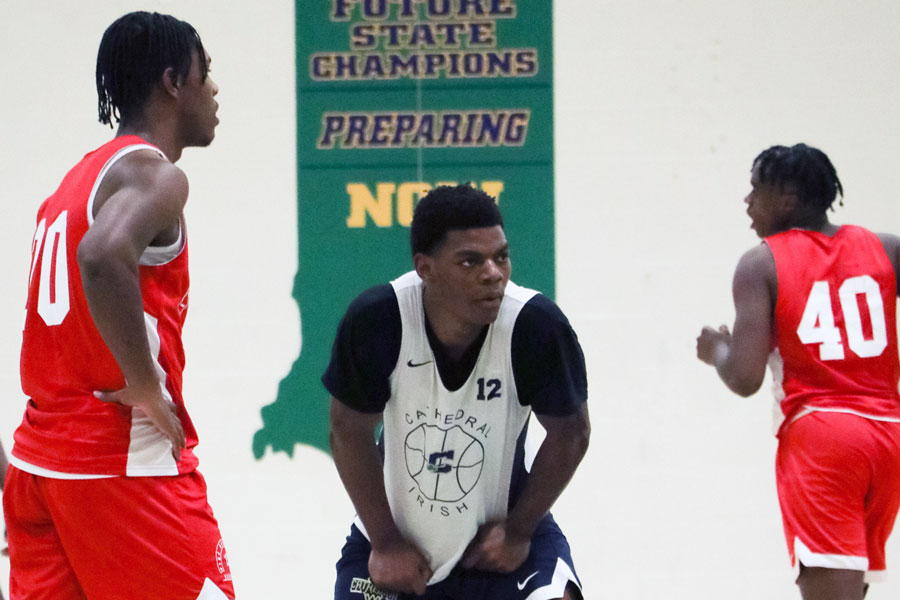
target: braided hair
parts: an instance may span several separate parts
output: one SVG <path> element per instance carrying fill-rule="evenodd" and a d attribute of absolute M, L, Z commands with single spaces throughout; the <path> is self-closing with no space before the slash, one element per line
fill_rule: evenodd
<path fill-rule="evenodd" d="M 168 67 L 173 68 L 180 79 L 186 78 L 189 72 L 194 51 L 198 52 L 201 75 L 205 79 L 207 72 L 204 49 L 200 37 L 190 24 L 168 15 L 138 11 L 124 15 L 111 24 L 104 33 L 98 52 L 96 71 L 99 121 L 112 127 L 114 122 L 126 122 L 139 116 L 155 85 Z"/>
<path fill-rule="evenodd" d="M 790 147 L 778 145 L 766 149 L 755 158 L 753 166 L 757 171 L 761 182 L 776 185 L 796 193 L 800 201 L 808 207 L 825 211 L 831 208 L 839 194 L 843 199 L 843 189 L 834 167 L 828 157 L 819 149 L 800 143 Z"/>

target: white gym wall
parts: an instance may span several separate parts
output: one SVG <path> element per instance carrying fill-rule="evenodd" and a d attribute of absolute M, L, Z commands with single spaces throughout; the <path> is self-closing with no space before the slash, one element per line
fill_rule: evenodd
<path fill-rule="evenodd" d="M 888 0 L 798 2 L 689 0 L 630 3 L 589 0 L 557 0 L 554 6 L 557 247 L 557 299 L 578 333 L 587 357 L 594 433 L 588 456 L 554 512 L 569 537 L 588 598 L 797 599 L 782 532 L 774 484 L 769 384 L 751 399 L 734 397 L 694 355 L 694 339 L 703 324 L 731 323 L 730 278 L 740 253 L 757 242 L 743 209 L 751 161 L 765 146 L 802 141 L 818 146 L 832 157 L 848 197 L 833 219 L 900 233 L 900 130 L 899 39 L 900 5 Z M 93 63 L 103 29 L 122 13 L 139 9 L 172 13 L 197 27 L 213 60 L 211 75 L 220 87 L 220 126 L 211 148 L 187 150 L 179 163 L 192 181 L 188 209 L 192 271 L 191 305 L 186 332 L 185 397 L 200 434 L 199 454 L 241 598 L 332 597 L 333 568 L 353 512 L 328 456 L 307 447 L 254 460 L 250 440 L 261 424 L 259 409 L 274 400 L 278 383 L 299 353 L 299 314 L 290 293 L 297 264 L 293 3 L 289 0 L 225 3 L 208 0 L 91 1 L 0 0 L 0 191 L 3 218 L 0 248 L 0 436 L 8 451 L 25 405 L 18 381 L 18 352 L 35 210 L 79 157 L 113 135 L 97 122 Z M 900 540 L 888 543 L 889 581 L 873 586 L 867 600 L 900 596 Z"/>

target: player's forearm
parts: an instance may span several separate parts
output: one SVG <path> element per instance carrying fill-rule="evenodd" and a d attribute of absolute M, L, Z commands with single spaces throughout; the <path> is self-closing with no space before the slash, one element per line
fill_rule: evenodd
<path fill-rule="evenodd" d="M 571 479 L 587 450 L 590 436 L 590 426 L 585 406 L 582 411 L 570 419 L 554 419 L 555 425 L 550 424 L 546 418 L 541 421 L 547 430 L 547 434 L 536 455 L 524 490 L 507 519 L 507 529 L 523 537 L 530 537 L 540 521 L 551 508 Z"/>
<path fill-rule="evenodd" d="M 720 378 L 731 391 L 745 397 L 753 394 L 759 389 L 764 375 L 765 363 L 765 356 L 756 356 L 740 346 L 735 347 L 734 342 L 735 338 L 728 331 L 727 327 L 721 326 L 718 330 L 708 327 L 704 327 L 698 339 L 697 352 L 699 359 L 708 364 L 715 367 Z"/>
<path fill-rule="evenodd" d="M 717 360 L 713 363 L 720 378 L 731 391 L 743 397 L 747 397 L 755 393 L 761 385 L 764 374 L 764 367 L 761 373 L 759 368 L 751 368 L 752 363 L 748 358 L 733 350 L 733 343 L 722 341 L 717 348 Z"/>
<path fill-rule="evenodd" d="M 743 397 L 747 397 L 753 395 L 759 388 L 762 380 L 758 380 L 754 377 L 749 377 L 742 373 L 737 368 L 728 368 L 727 366 L 717 367 L 717 372 L 722 380 L 731 391 Z"/>
<path fill-rule="evenodd" d="M 118 260 L 94 254 L 83 255 L 79 252 L 79 264 L 81 269 L 83 289 L 93 321 L 120 368 L 129 386 L 158 385 L 158 377 L 151 357 L 144 318 L 137 265 L 125 260 Z"/>
<path fill-rule="evenodd" d="M 9 465 L 7 456 L 4 448 L 1 442 L 0 445 L 0 491 L 2 491 L 4 487 L 5 478 Z"/>
<path fill-rule="evenodd" d="M 359 517 L 366 529 L 372 546 L 376 548 L 388 546 L 402 537 L 393 519 L 384 486 L 383 469 L 378 451 L 373 441 L 373 427 L 354 425 L 350 426 L 336 420 L 332 409 L 332 427 L 330 435 L 330 443 L 334 462 L 340 477 Z"/>

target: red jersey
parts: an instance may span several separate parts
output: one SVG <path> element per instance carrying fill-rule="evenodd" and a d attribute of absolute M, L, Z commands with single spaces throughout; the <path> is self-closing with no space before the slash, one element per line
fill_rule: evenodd
<path fill-rule="evenodd" d="M 147 334 L 165 397 L 176 404 L 186 437 L 186 448 L 177 464 L 171 454 L 171 444 L 139 409 L 101 402 L 93 396 L 95 390 L 111 391 L 126 387 L 122 372 L 95 326 L 85 299 L 77 256 L 78 245 L 92 223 L 94 197 L 106 172 L 118 159 L 135 150 L 161 151 L 135 135 L 118 137 L 85 156 L 65 177 L 57 190 L 39 208 L 33 246 L 20 367 L 23 391 L 29 397 L 23 421 L 14 434 L 13 462 L 23 470 L 40 473 L 41 469 L 64 474 L 149 476 L 172 475 L 193 471 L 198 463 L 192 449 L 197 443 L 197 434 L 184 407 L 182 392 L 182 373 L 185 361 L 181 336 L 187 305 L 189 283 L 187 243 L 183 222 L 179 242 L 169 247 L 149 247 L 140 259 L 139 276 Z"/>
<path fill-rule="evenodd" d="M 770 360 L 780 412 L 779 433 L 793 421 L 811 411 L 831 411 L 851 413 L 878 420 L 900 421 L 900 396 L 898 392 L 900 365 L 898 358 L 896 315 L 897 284 L 894 269 L 878 237 L 862 227 L 844 225 L 832 238 L 818 232 L 794 229 L 765 238 L 774 256 L 777 272 L 777 297 L 774 322 L 775 349 Z"/>

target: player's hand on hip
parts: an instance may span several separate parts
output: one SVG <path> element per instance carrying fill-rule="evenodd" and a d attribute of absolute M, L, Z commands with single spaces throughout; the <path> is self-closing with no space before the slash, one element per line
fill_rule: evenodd
<path fill-rule="evenodd" d="M 406 540 L 400 539 L 386 547 L 372 548 L 368 563 L 370 578 L 373 584 L 383 590 L 418 595 L 425 594 L 427 584 L 433 573 L 428 561 L 418 549 Z"/>
<path fill-rule="evenodd" d="M 460 565 L 464 568 L 503 573 L 510 573 L 523 564 L 529 555 L 531 542 L 530 536 L 521 536 L 508 529 L 505 522 L 495 522 L 482 525 L 463 555 Z"/>
<path fill-rule="evenodd" d="M 709 326 L 703 327 L 700 334 L 697 338 L 697 357 L 702 361 L 713 366 L 717 366 L 723 362 L 727 357 L 731 344 L 731 333 L 726 325 L 722 325 L 716 330 Z"/>
<path fill-rule="evenodd" d="M 115 391 L 95 391 L 94 396 L 103 402 L 112 403 L 139 409 L 144 413 L 171 444 L 173 458 L 178 461 L 185 446 L 185 434 L 180 420 L 177 413 L 177 407 L 163 397 L 159 383 L 153 383 L 143 386 L 131 386 Z"/>

